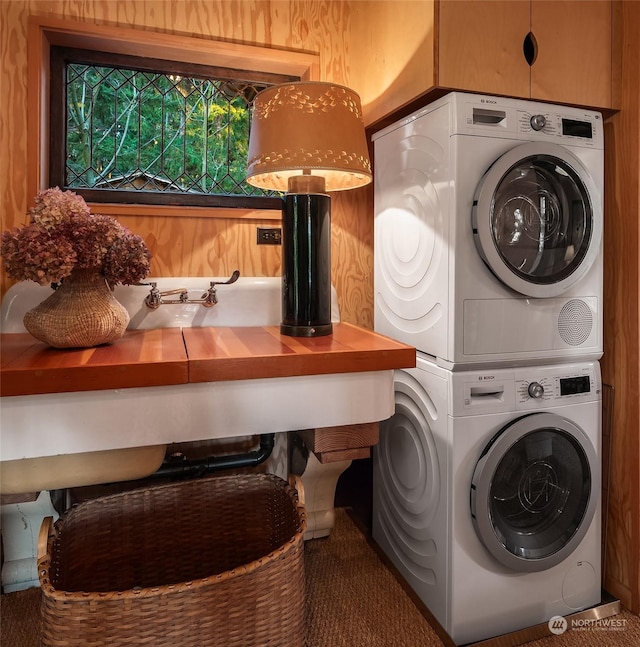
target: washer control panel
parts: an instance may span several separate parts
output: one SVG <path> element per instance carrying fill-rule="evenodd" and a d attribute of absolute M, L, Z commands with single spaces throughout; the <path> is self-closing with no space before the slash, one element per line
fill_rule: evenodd
<path fill-rule="evenodd" d="M 513 411 L 533 411 L 571 404 L 597 401 L 601 399 L 601 378 L 598 362 L 573 363 L 523 367 L 490 369 L 481 371 L 467 371 L 453 372 L 451 379 L 451 390 L 453 415 L 474 415 Z"/>
<path fill-rule="evenodd" d="M 539 368 L 532 372 L 531 378 L 524 375 L 526 369 L 519 369 L 516 381 L 516 400 L 519 405 L 527 405 L 535 407 L 539 401 L 549 404 L 573 401 L 590 401 L 600 396 L 600 386 L 599 377 L 591 366 L 576 367 L 573 371 L 570 366 L 563 369 L 556 367 L 545 370 Z"/>
<path fill-rule="evenodd" d="M 389 127 L 395 129 L 421 117 L 429 112 L 442 110 L 444 115 L 450 114 L 446 103 L 452 103 L 454 110 L 450 117 L 456 121 L 450 124 L 450 134 L 489 137 L 501 140 L 511 140 L 525 142 L 545 141 L 573 147 L 602 150 L 604 146 L 603 118 L 600 112 L 569 106 L 554 105 L 543 102 L 454 92 L 409 117 L 404 121 Z M 374 139 L 388 131 L 384 130 L 374 134 Z"/>

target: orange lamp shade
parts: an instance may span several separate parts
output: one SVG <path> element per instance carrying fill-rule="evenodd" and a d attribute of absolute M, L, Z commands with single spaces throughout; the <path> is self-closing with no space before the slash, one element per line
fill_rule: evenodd
<path fill-rule="evenodd" d="M 363 186 L 371 182 L 372 176 L 359 95 L 348 88 L 331 83 L 317 82 L 297 82 L 274 86 L 260 92 L 254 99 L 248 158 L 247 182 L 257 187 L 285 192 L 290 188 L 289 179 L 300 175 L 323 178 L 326 191 L 337 191 Z"/>

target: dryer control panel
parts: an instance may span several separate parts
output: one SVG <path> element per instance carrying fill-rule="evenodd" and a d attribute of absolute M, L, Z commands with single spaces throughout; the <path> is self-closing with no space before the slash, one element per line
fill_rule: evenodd
<path fill-rule="evenodd" d="M 533 109 L 517 110 L 518 132 L 522 135 L 529 135 L 532 140 L 538 138 L 531 136 L 537 134 L 554 139 L 562 139 L 569 143 L 587 146 L 599 145 L 602 131 L 602 122 L 601 115 L 586 111 L 582 114 L 576 113 L 575 108 L 569 115 L 561 112 L 556 112 L 557 107 L 551 110 L 546 106 L 542 106 L 538 104 Z M 536 109 L 540 107 L 540 112 Z"/>
<path fill-rule="evenodd" d="M 453 116 L 454 122 L 451 126 L 451 135 L 468 135 L 525 141 L 545 141 L 575 147 L 599 149 L 604 148 L 603 118 L 600 112 L 572 106 L 562 106 L 535 101 L 454 92 L 449 95 L 453 103 Z M 440 106 L 446 97 L 431 104 L 415 115 L 406 119 L 414 119 Z"/>

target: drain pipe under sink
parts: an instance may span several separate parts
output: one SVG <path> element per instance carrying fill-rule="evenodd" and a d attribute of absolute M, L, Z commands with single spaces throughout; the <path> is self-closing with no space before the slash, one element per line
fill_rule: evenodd
<path fill-rule="evenodd" d="M 192 460 L 181 454 L 168 457 L 156 472 L 146 478 L 160 478 L 188 476 L 199 476 L 208 473 L 228 469 L 236 469 L 248 467 L 256 467 L 268 459 L 273 450 L 275 442 L 275 433 L 261 434 L 259 448 L 253 451 L 245 453 L 216 456 L 210 456 L 202 459 Z"/>

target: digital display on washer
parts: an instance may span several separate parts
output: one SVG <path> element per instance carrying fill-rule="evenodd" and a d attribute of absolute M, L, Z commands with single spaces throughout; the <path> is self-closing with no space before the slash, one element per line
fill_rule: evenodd
<path fill-rule="evenodd" d="M 560 379 L 560 391 L 561 396 L 578 394 L 590 392 L 590 381 L 589 376 L 582 376 L 578 377 Z"/>
<path fill-rule="evenodd" d="M 590 122 L 586 122 L 562 118 L 562 134 L 565 135 L 581 137 L 591 139 L 592 137 L 592 126 Z"/>

